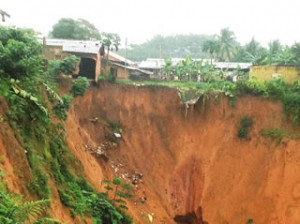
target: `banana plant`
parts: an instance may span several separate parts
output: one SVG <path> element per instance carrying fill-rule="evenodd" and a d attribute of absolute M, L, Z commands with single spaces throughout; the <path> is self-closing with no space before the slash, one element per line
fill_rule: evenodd
<path fill-rule="evenodd" d="M 43 105 L 38 102 L 38 99 L 31 94 L 20 88 L 18 84 L 20 83 L 20 81 L 15 79 L 11 79 L 10 81 L 12 90 L 14 91 L 14 93 L 20 96 L 25 99 L 29 99 L 31 101 L 47 116 L 48 116 L 48 111 Z"/>

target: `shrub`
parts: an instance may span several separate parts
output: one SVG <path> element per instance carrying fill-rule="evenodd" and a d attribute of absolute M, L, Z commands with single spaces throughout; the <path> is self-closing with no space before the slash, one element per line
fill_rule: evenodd
<path fill-rule="evenodd" d="M 267 93 L 269 97 L 276 99 L 280 99 L 287 90 L 288 84 L 282 79 L 277 79 L 273 80 L 270 80 L 265 82 L 265 84 L 267 88 Z"/>
<path fill-rule="evenodd" d="M 248 137 L 249 129 L 252 126 L 253 122 L 252 118 L 247 116 L 243 116 L 240 120 L 240 127 L 239 125 L 237 136 L 240 138 L 244 138 Z"/>
<path fill-rule="evenodd" d="M 13 223 L 19 224 L 20 223 L 60 223 L 60 221 L 56 219 L 52 219 L 48 217 L 45 217 L 46 212 L 49 205 L 49 200 L 41 200 L 37 201 L 25 202 L 20 195 L 13 194 L 8 192 L 7 188 L 3 183 L 1 177 L 0 182 L 0 202 L 1 206 L 0 211 L 0 223 L 6 224 Z"/>
<path fill-rule="evenodd" d="M 113 83 L 116 81 L 116 77 L 110 72 L 103 70 L 101 70 L 101 72 L 99 76 L 98 81 L 107 81 Z"/>
<path fill-rule="evenodd" d="M 42 62 L 40 54 L 41 46 L 37 41 L 32 30 L 21 29 L 17 28 L 9 27 L 0 27 L 0 67 L 7 77 L 8 76 L 14 78 L 20 78 L 23 76 L 34 76 L 42 71 Z"/>
<path fill-rule="evenodd" d="M 281 129 L 270 128 L 266 129 L 262 129 L 261 128 L 260 133 L 262 136 L 266 136 L 276 139 L 281 138 L 289 133 L 286 132 L 288 131 Z"/>
<path fill-rule="evenodd" d="M 60 70 L 62 73 L 72 75 L 80 59 L 74 55 L 69 55 L 69 56 L 65 58 L 60 62 L 59 66 Z"/>
<path fill-rule="evenodd" d="M 300 104 L 300 94 L 296 92 L 291 92 L 293 93 L 287 93 L 283 95 L 282 100 L 284 112 L 285 112 L 288 118 L 292 115 L 292 123 L 295 127 L 297 125 L 299 120 Z"/>
<path fill-rule="evenodd" d="M 239 81 L 236 83 L 238 92 L 244 94 L 261 95 L 267 96 L 267 88 L 264 81 L 252 78 L 253 79 L 251 79 L 247 81 Z"/>
<path fill-rule="evenodd" d="M 72 96 L 66 94 L 61 97 L 63 103 L 59 102 L 57 102 L 53 109 L 54 112 L 57 117 L 63 120 L 66 120 L 67 118 L 67 113 L 66 113 L 70 106 L 71 106 L 72 102 Z"/>
<path fill-rule="evenodd" d="M 79 78 L 75 80 L 73 85 L 71 89 L 72 90 L 70 90 L 73 95 L 73 96 L 77 97 L 78 96 L 83 96 L 85 92 L 89 86 L 89 82 L 87 78 L 85 77 L 79 77 Z"/>

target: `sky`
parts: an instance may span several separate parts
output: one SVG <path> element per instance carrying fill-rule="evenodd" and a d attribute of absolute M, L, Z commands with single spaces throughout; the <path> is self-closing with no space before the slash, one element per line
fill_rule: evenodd
<path fill-rule="evenodd" d="M 21 27 L 32 28 L 46 36 L 51 30 L 53 25 L 58 22 L 60 18 L 71 18 L 75 19 L 82 18 L 87 20 L 96 26 L 100 32 L 111 32 L 118 33 L 121 37 L 123 46 L 127 37 L 128 44 L 139 44 L 151 39 L 155 35 L 159 34 L 164 36 L 168 35 L 183 34 L 218 34 L 222 28 L 228 28 L 234 32 L 238 42 L 244 44 L 250 41 L 253 37 L 262 44 L 266 45 L 272 40 L 279 39 L 282 44 L 291 45 L 296 42 L 300 42 L 300 0 L 194 0 L 50 0 L 0 0 L 0 8 L 12 16 L 4 23 L 0 21 L 0 25 L 10 25 Z"/>

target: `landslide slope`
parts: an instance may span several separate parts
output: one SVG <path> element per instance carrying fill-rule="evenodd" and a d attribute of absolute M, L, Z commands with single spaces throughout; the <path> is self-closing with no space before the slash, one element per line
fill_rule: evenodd
<path fill-rule="evenodd" d="M 187 108 L 181 104 L 176 89 L 161 87 L 141 87 L 101 83 L 90 88 L 83 97 L 75 98 L 65 123 L 66 135 L 68 147 L 82 165 L 84 176 L 99 190 L 104 190 L 100 181 L 118 175 L 135 184 L 135 197 L 128 200 L 129 212 L 137 223 L 168 223 L 229 223 L 234 224 L 245 223 L 252 220 L 256 223 L 269 223 L 276 224 L 300 222 L 300 140 L 285 137 L 279 141 L 259 135 L 261 129 L 274 128 L 290 131 L 295 131 L 287 120 L 282 110 L 281 102 L 250 96 L 237 97 L 235 107 L 230 107 L 227 97 L 210 96 L 208 101 L 199 100 L 195 106 Z M 6 172 L 5 180 L 11 190 L 22 193 L 27 198 L 31 198 L 24 184 L 32 175 L 20 142 L 6 120 L 0 120 L 0 168 Z M 81 223 L 77 220 L 74 221 L 55 193 L 52 199 L 52 215 L 68 223 Z M 243 139 L 237 137 L 237 131 L 242 116 L 252 117 L 253 121 L 248 137 Z M 115 138 L 108 124 L 116 121 L 121 128 L 122 139 Z M 0 98 L 0 118 L 4 116 L 7 106 L 4 100 Z M 101 147 L 105 152 L 106 156 L 97 156 L 92 150 Z"/>
<path fill-rule="evenodd" d="M 211 96 L 209 101 L 205 103 L 200 99 L 196 105 L 187 109 L 180 102 L 176 89 L 160 87 L 141 87 L 121 85 L 100 84 L 89 90 L 85 97 L 77 99 L 68 119 L 69 133 L 74 129 L 71 119 L 77 120 L 80 132 L 88 133 L 92 144 L 98 145 L 104 142 L 107 136 L 107 128 L 102 122 L 109 120 L 119 121 L 123 131 L 122 138 L 118 143 L 118 147 L 107 151 L 109 160 L 99 159 L 99 163 L 108 175 L 121 175 L 125 177 L 137 172 L 143 175 L 136 187 L 136 198 L 131 202 L 130 210 L 138 223 L 146 223 L 147 216 L 151 215 L 154 223 L 175 223 L 174 218 L 180 223 L 200 223 L 204 220 L 208 223 L 245 223 L 252 220 L 256 223 L 300 223 L 300 172 L 299 168 L 300 156 L 300 141 L 296 139 L 284 138 L 280 141 L 261 136 L 259 133 L 261 129 L 272 128 L 292 130 L 282 110 L 281 102 L 250 96 L 239 97 L 234 107 L 230 107 L 228 99 L 224 97 L 218 98 Z M 247 116 L 253 118 L 253 125 L 247 138 L 243 139 L 237 137 L 237 131 L 242 116 Z M 70 134 L 69 141 L 75 141 Z"/>

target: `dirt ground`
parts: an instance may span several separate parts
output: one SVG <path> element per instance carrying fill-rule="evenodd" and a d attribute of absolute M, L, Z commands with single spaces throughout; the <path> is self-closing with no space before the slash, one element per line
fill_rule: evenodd
<path fill-rule="evenodd" d="M 193 107 L 187 108 L 181 104 L 176 90 L 162 87 L 141 87 L 107 84 L 100 84 L 90 88 L 84 97 L 76 98 L 66 121 L 67 142 L 70 149 L 83 165 L 85 175 L 97 189 L 102 190 L 101 180 L 117 175 L 134 184 L 135 197 L 128 201 L 129 212 L 137 223 L 154 223 L 223 224 L 227 223 L 234 224 L 246 223 L 252 219 L 254 223 L 289 224 L 300 223 L 300 140 L 284 137 L 280 142 L 262 136 L 258 133 L 264 128 L 277 128 L 293 130 L 283 113 L 281 103 L 261 98 L 248 96 L 238 98 L 233 108 L 226 97 L 212 97 L 205 103 L 201 100 Z M 18 148 L 17 157 L 10 155 L 11 145 L 18 145 L 6 121 L 0 123 L 0 150 L 1 154 L 0 167 L 8 174 L 6 180 L 12 190 L 26 193 L 26 189 L 22 188 L 22 179 L 31 172 L 20 173 L 20 164 L 27 165 Z M 245 115 L 251 117 L 254 122 L 247 139 L 239 139 L 237 134 L 240 118 Z M 68 213 L 57 200 L 52 206 L 54 215 L 69 223 L 81 223 L 71 219 Z M 110 121 L 118 122 L 122 129 L 121 138 L 115 138 L 112 131 L 106 124 Z M 106 155 L 98 155 L 94 151 L 100 147 Z M 4 113 L 5 105 L 2 99 L 0 114 Z"/>

